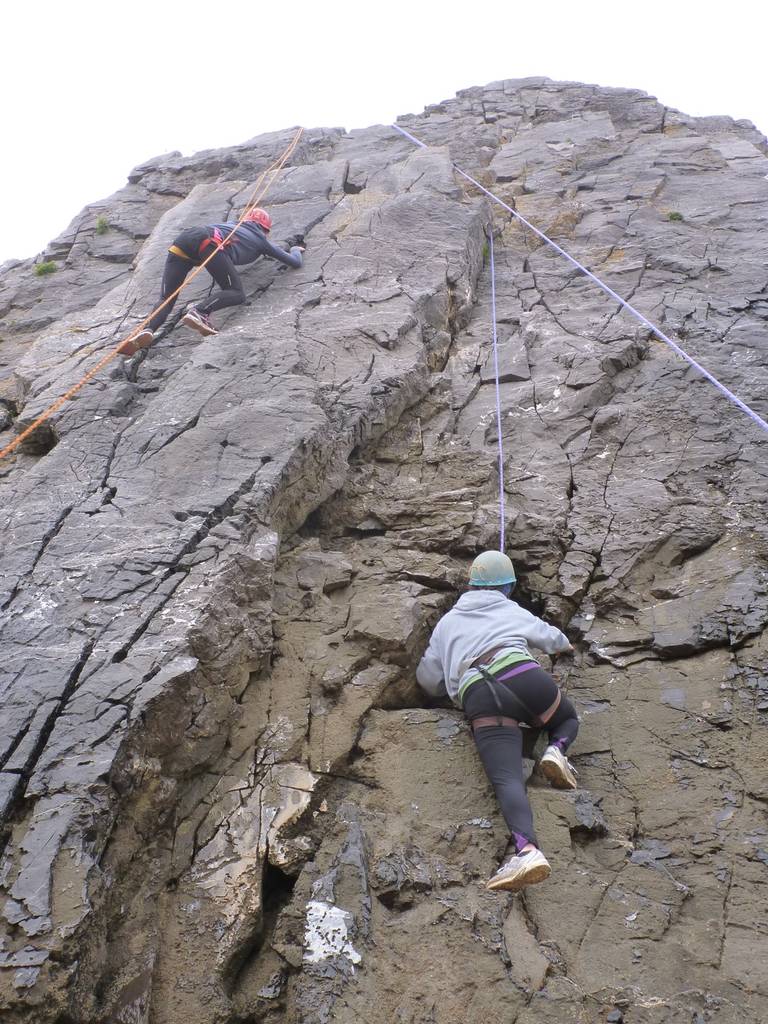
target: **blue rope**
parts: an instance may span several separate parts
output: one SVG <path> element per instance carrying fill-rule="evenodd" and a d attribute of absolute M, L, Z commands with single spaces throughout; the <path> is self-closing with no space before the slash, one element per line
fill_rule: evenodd
<path fill-rule="evenodd" d="M 631 304 L 625 300 L 587 268 L 500 198 L 477 181 L 454 163 L 452 165 L 458 173 L 491 199 L 502 207 L 572 264 L 648 328 L 657 338 L 665 343 L 678 355 L 708 380 L 730 401 L 743 411 L 764 431 L 768 434 L 768 423 L 755 411 L 732 392 L 675 342 L 660 330 Z M 392 127 L 420 148 L 429 148 L 424 143 L 395 123 Z"/>
<path fill-rule="evenodd" d="M 493 228 L 491 224 L 491 229 L 488 233 L 490 262 L 492 325 L 492 338 L 494 367 L 498 447 L 499 506 L 500 521 L 500 552 L 505 553 L 505 504 L 504 481 L 504 466 L 500 386 L 498 356 L 497 324 Z"/>

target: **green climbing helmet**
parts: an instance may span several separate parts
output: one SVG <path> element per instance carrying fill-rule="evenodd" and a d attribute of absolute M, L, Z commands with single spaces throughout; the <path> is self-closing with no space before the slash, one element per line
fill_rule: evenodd
<path fill-rule="evenodd" d="M 512 561 L 506 554 L 496 550 L 489 550 L 482 553 L 476 557 L 471 566 L 469 578 L 469 585 L 479 587 L 492 587 L 516 582 L 516 577 Z"/>

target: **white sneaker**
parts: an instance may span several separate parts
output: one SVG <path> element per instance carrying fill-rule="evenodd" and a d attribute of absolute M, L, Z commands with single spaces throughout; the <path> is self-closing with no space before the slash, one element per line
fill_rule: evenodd
<path fill-rule="evenodd" d="M 568 789 L 577 789 L 576 771 L 557 745 L 550 745 L 546 749 L 539 763 L 541 771 L 555 788 Z"/>
<path fill-rule="evenodd" d="M 499 869 L 486 884 L 486 889 L 493 891 L 497 890 L 516 891 L 528 885 L 538 883 L 549 877 L 551 870 L 550 865 L 541 851 L 536 848 L 524 854 L 516 854 L 505 863 Z"/>

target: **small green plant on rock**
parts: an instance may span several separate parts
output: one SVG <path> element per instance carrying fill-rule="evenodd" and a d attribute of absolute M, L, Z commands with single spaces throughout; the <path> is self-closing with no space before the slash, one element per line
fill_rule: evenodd
<path fill-rule="evenodd" d="M 34 266 L 34 273 L 40 277 L 54 273 L 58 268 L 56 262 L 52 260 L 40 262 Z"/>
<path fill-rule="evenodd" d="M 677 211 L 673 211 L 668 214 L 668 220 L 673 221 L 683 221 L 684 219 L 683 214 Z"/>
<path fill-rule="evenodd" d="M 95 230 L 98 235 L 106 234 L 109 230 L 109 224 L 107 218 L 102 215 L 99 215 L 96 220 Z"/>

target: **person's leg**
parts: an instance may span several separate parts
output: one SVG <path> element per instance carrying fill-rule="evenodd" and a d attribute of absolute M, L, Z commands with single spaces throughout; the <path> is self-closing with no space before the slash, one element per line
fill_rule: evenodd
<path fill-rule="evenodd" d="M 220 250 L 206 265 L 206 269 L 213 278 L 220 290 L 203 302 L 196 303 L 195 307 L 198 312 L 206 316 L 218 310 L 245 302 L 246 298 L 241 279 L 231 259 L 224 250 Z M 208 254 L 205 249 L 202 254 L 203 259 Z"/>
<path fill-rule="evenodd" d="M 473 729 L 474 739 L 487 776 L 492 784 L 503 816 L 519 853 L 529 844 L 537 845 L 533 819 L 523 780 L 522 761 L 522 737 L 519 727 L 492 725 Z M 464 709 L 471 726 L 474 719 L 504 715 L 512 718 L 512 712 L 504 708 L 505 694 L 501 692 L 502 712 L 498 707 L 486 683 L 482 681 L 471 685 L 464 698 Z"/>
<path fill-rule="evenodd" d="M 579 725 L 576 709 L 568 697 L 563 696 L 555 712 L 546 723 L 550 744 L 558 746 L 564 754 L 577 736 Z"/>
<path fill-rule="evenodd" d="M 579 725 L 575 707 L 567 697 L 563 696 L 557 709 L 548 721 L 546 726 L 549 737 L 549 743 L 539 763 L 540 769 L 554 787 L 573 790 L 577 788 L 576 770 L 566 757 L 565 752 L 577 736 Z"/>
<path fill-rule="evenodd" d="M 498 708 L 497 699 L 501 704 L 508 702 L 510 695 L 504 692 L 495 699 L 490 687 L 484 681 L 472 684 L 464 698 L 464 710 L 474 727 L 473 734 L 477 748 L 487 775 L 492 784 L 514 846 L 514 853 L 499 868 L 489 880 L 486 887 L 490 890 L 516 891 L 525 886 L 543 881 L 550 875 L 550 865 L 539 848 L 522 772 L 522 735 L 518 726 L 509 724 L 477 724 L 485 718 L 513 717 L 509 712 Z"/>
<path fill-rule="evenodd" d="M 166 262 L 161 287 L 161 303 L 180 287 L 193 267 L 193 263 L 169 252 Z M 159 328 L 166 320 L 174 306 L 177 297 L 175 297 L 155 314 L 149 322 L 148 327 L 153 332 Z"/>
<path fill-rule="evenodd" d="M 474 739 L 487 776 L 492 784 L 503 816 L 515 844 L 516 852 L 522 852 L 529 846 L 538 846 L 531 809 L 523 780 L 521 731 L 518 727 L 502 726 L 485 726 L 474 730 Z"/>
<path fill-rule="evenodd" d="M 514 850 L 487 882 L 485 887 L 492 891 L 499 890 L 516 891 L 528 885 L 543 881 L 550 875 L 551 869 L 548 861 L 539 848 L 522 773 L 522 736 L 519 727 L 502 725 L 478 726 L 474 731 L 475 742 L 487 775 L 494 787 L 495 793 L 512 838 Z"/>

